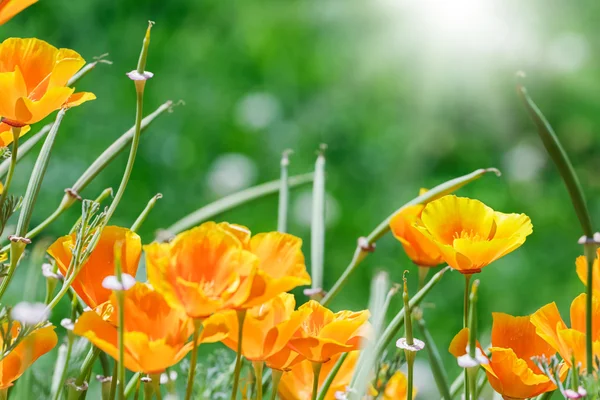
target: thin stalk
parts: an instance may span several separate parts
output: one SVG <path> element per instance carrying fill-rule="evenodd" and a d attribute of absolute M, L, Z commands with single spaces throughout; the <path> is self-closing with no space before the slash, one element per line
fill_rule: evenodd
<path fill-rule="evenodd" d="M 111 65 L 112 62 L 103 58 L 109 54 L 104 54 L 104 55 L 97 57 L 95 61 L 91 62 L 86 65 L 68 80 L 67 86 L 71 86 L 75 84 L 79 80 L 86 75 L 100 63 Z"/>
<path fill-rule="evenodd" d="M 374 243 L 390 231 L 389 223 L 391 218 L 398 212 L 402 211 L 407 207 L 418 204 L 424 204 L 455 191 L 467 184 L 476 180 L 488 172 L 493 172 L 497 175 L 501 174 L 496 168 L 488 168 L 486 169 L 479 169 L 469 174 L 445 182 L 435 187 L 405 204 L 385 219 L 365 238 L 359 241 L 353 257 L 350 263 L 329 291 L 325 297 L 321 300 L 321 304 L 327 306 L 346 284 L 349 278 L 358 266 L 374 248 Z"/>
<path fill-rule="evenodd" d="M 110 220 L 122 198 L 132 172 L 141 136 L 141 129 L 143 117 L 143 102 L 146 80 L 134 80 L 136 92 L 136 104 L 135 129 L 131 144 L 131 147 L 127 163 L 121 182 L 113 200 L 106 214 L 106 223 Z M 143 74 L 145 70 L 148 51 L 150 40 L 150 33 L 153 23 L 150 22 L 145 35 L 137 67 L 138 73 Z"/>
<path fill-rule="evenodd" d="M 262 400 L 263 396 L 262 384 L 262 380 L 263 372 L 264 362 L 260 361 L 256 361 L 252 363 L 255 372 L 256 382 L 257 382 L 256 387 L 256 400 Z"/>
<path fill-rule="evenodd" d="M 63 108 L 58 113 L 54 123 L 41 149 L 33 169 L 24 197 L 16 229 L 16 236 L 22 237 L 26 236 L 34 207 L 45 175 L 55 140 L 63 118 L 67 110 Z"/>
<path fill-rule="evenodd" d="M 118 382 L 119 366 L 119 362 L 116 360 L 114 360 L 112 379 L 111 382 L 109 399 L 113 400 L 114 399 L 115 399 L 117 388 Z"/>
<path fill-rule="evenodd" d="M 71 355 L 72 345 L 72 340 L 69 338 L 66 345 L 61 345 L 58 350 L 58 354 L 56 362 L 52 381 L 51 390 L 51 397 L 53 400 L 57 400 L 61 398 L 62 393 L 66 376 L 67 366 L 68 361 Z"/>
<path fill-rule="evenodd" d="M 311 399 L 313 400 L 317 400 L 319 386 L 320 370 L 321 372 L 322 363 L 316 362 L 312 362 L 313 374 L 313 378 L 312 395 Z"/>
<path fill-rule="evenodd" d="M 118 324 L 117 328 L 118 336 L 118 349 L 119 353 L 117 381 L 118 393 L 119 400 L 124 400 L 125 396 L 124 394 L 125 390 L 126 381 L 124 360 L 125 356 L 125 289 L 123 289 L 121 256 L 122 252 L 122 242 L 118 242 L 114 247 L 114 253 L 115 275 L 121 287 L 119 290 L 114 291 L 117 302 Z"/>
<path fill-rule="evenodd" d="M 396 315 L 384 331 L 378 341 L 374 351 L 376 360 L 380 357 L 385 349 L 397 335 L 404 324 L 405 314 L 404 306 Z M 410 300 L 410 307 L 413 308 L 417 306 L 431 290 L 441 279 L 444 273 L 450 269 L 450 267 L 445 267 L 435 274 L 422 289 L 417 292 Z"/>
<path fill-rule="evenodd" d="M 464 307 L 463 324 L 463 328 L 468 326 L 469 304 L 470 285 L 470 281 L 472 276 L 471 274 L 464 274 L 465 278 L 464 299 Z"/>
<path fill-rule="evenodd" d="M 326 378 L 321 387 L 318 394 L 317 400 L 324 400 L 334 380 L 342 366 L 348 356 L 348 352 L 341 355 L 332 369 Z"/>
<path fill-rule="evenodd" d="M 238 339 L 236 359 L 234 371 L 234 379 L 232 389 L 231 400 L 235 400 L 237 397 L 239 382 L 240 375 L 242 364 L 242 350 L 243 332 L 243 328 L 246 315 L 246 310 L 237 310 L 238 326 Z"/>
<path fill-rule="evenodd" d="M 418 317 L 416 318 L 417 324 L 424 342 L 425 344 L 425 348 L 428 354 L 430 367 L 440 394 L 444 400 L 452 400 L 448 383 L 448 379 L 446 374 L 440 354 L 430 333 L 427 328 L 425 320 L 417 313 L 416 313 Z"/>
<path fill-rule="evenodd" d="M 594 358 L 592 334 L 593 320 L 593 268 L 596 250 L 597 245 L 593 239 L 588 241 L 584 245 L 584 252 L 587 263 L 587 276 L 586 299 L 586 371 L 588 375 L 592 375 L 594 371 L 594 367 L 593 358 Z"/>
<path fill-rule="evenodd" d="M 80 369 L 80 375 L 76 378 L 75 382 L 75 386 L 81 387 L 85 382 L 88 376 L 92 370 L 94 363 L 101 351 L 98 347 L 92 346 L 89 351 L 84 360 Z"/>
<path fill-rule="evenodd" d="M 411 352 L 407 351 L 407 373 L 408 371 L 407 378 L 407 400 L 412 400 L 413 398 L 414 372 L 414 368 L 415 352 Z"/>
<path fill-rule="evenodd" d="M 190 365 L 186 390 L 185 400 L 191 399 L 193 392 L 194 381 L 195 377 L 195 372 L 197 363 L 198 349 L 201 343 L 198 343 L 203 326 L 201 320 L 194 320 L 195 327 L 193 335 L 193 343 L 194 343 L 191 356 Z"/>
<path fill-rule="evenodd" d="M 283 372 L 284 371 L 272 369 L 272 383 L 270 400 L 276 400 L 278 388 Z"/>
<path fill-rule="evenodd" d="M 125 397 L 128 398 L 133 392 L 138 390 L 139 388 L 139 384 L 141 376 L 141 373 L 138 372 L 133 375 L 129 381 L 126 387 L 125 392 Z"/>
<path fill-rule="evenodd" d="M 285 150 L 282 155 L 280 166 L 281 167 L 280 176 L 278 214 L 278 224 L 277 230 L 283 233 L 287 232 L 287 225 L 289 202 L 289 178 L 288 171 L 290 150 Z"/>
<path fill-rule="evenodd" d="M 144 381 L 144 400 L 147 400 L 152 399 L 152 394 L 153 396 L 154 389 L 150 381 Z"/>
<path fill-rule="evenodd" d="M 134 382 L 135 386 L 134 387 L 134 400 L 139 400 L 141 382 L 138 375 L 136 380 Z M 126 393 L 126 398 L 128 398 L 127 391 Z"/>
<path fill-rule="evenodd" d="M 157 400 L 162 400 L 162 394 L 160 388 L 160 374 L 151 374 L 150 377 L 151 378 L 150 385 L 152 386 L 154 394 L 156 395 Z"/>
<path fill-rule="evenodd" d="M 315 176 L 313 185 L 312 202 L 311 235 L 311 267 L 312 289 L 319 290 L 323 289 L 323 271 L 325 243 L 325 166 L 326 162 L 325 155 L 325 146 L 322 144 L 315 165 Z"/>
<path fill-rule="evenodd" d="M 133 232 L 137 232 L 145 221 L 151 211 L 154 207 L 157 201 L 162 198 L 162 194 L 158 193 L 150 199 L 146 206 L 142 212 L 138 217 L 130 229 Z"/>
<path fill-rule="evenodd" d="M 0 206 L 1 208 L 5 201 L 10 188 L 18 158 L 18 154 L 19 140 L 21 128 L 19 127 L 11 127 L 12 132 L 13 136 L 13 143 L 10 161 L 8 172 L 2 191 L 0 198 Z"/>
<path fill-rule="evenodd" d="M 9 388 L 4 388 L 6 389 L 0 389 L 0 400 L 8 400 L 8 392 Z"/>
<path fill-rule="evenodd" d="M 164 235 L 174 235 L 195 226 L 204 221 L 211 219 L 220 214 L 246 203 L 278 192 L 280 184 L 280 180 L 275 180 L 252 187 L 222 198 L 199 209 L 183 218 L 164 230 Z M 312 182 L 314 173 L 307 173 L 305 174 L 293 176 L 288 179 L 289 187 L 292 188 Z"/>

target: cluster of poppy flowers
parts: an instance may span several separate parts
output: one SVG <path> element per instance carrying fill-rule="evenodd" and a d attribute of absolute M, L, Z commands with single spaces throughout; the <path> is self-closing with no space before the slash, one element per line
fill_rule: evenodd
<path fill-rule="evenodd" d="M 370 339 L 369 311 L 334 313 L 313 299 L 296 308 L 296 300 L 289 290 L 312 283 L 307 272 L 299 238 L 286 233 L 270 232 L 252 236 L 248 228 L 236 224 L 207 222 L 166 242 L 142 246 L 140 236 L 127 228 L 112 226 L 103 227 L 98 243 L 73 280 L 71 288 L 88 308 L 68 328 L 134 372 L 155 375 L 178 363 L 202 343 L 220 342 L 251 362 L 257 372 L 265 366 L 272 370 L 280 398 L 302 400 L 313 397 L 343 354 L 348 352 L 324 398 L 343 398 L 356 368 L 361 343 Z M 571 368 L 589 369 L 586 360 L 586 294 L 581 294 L 572 302 L 570 329 L 552 302 L 529 316 L 517 317 L 494 312 L 490 348 L 484 349 L 478 342 L 475 360 L 469 351 L 469 328 L 465 326 L 453 339 L 449 349 L 462 366 L 466 356 L 471 366 L 482 366 L 493 389 L 507 399 L 525 399 L 555 390 Z M 533 231 L 527 215 L 498 213 L 477 200 L 447 195 L 429 202 L 404 208 L 390 219 L 390 229 L 421 272 L 444 263 L 469 278 L 491 263 L 518 248 Z M 7 146 L 29 130 L 30 126 L 58 109 L 75 107 L 96 97 L 91 93 L 77 92 L 67 84 L 86 62 L 73 50 L 56 48 L 42 40 L 10 38 L 0 44 L 0 146 Z M 32 331 L 0 359 L 0 391 L 10 387 L 33 362 L 56 346 L 59 338 L 49 323 Z M 58 239 L 47 249 L 61 274 L 66 275 L 70 270 L 77 237 L 75 233 Z M 380 393 L 371 394 L 387 400 L 412 398 L 405 374 L 395 371 Z M 6 21 L 37 0 L 0 0 L 0 25 Z M 600 320 L 600 299 L 592 297 L 593 353 L 600 358 L 600 331 L 594 322 Z M 552 358 L 558 353 L 562 360 L 554 377 L 537 362 Z M 147 282 L 135 281 L 142 253 L 146 256 Z M 576 259 L 577 275 L 587 285 L 586 258 Z M 24 322 L 1 326 L 16 340 Z M 594 264 L 594 285 L 600 285 L 600 260 Z M 585 396 L 581 390 L 572 396 Z M 4 349 L 12 343 L 2 343 Z"/>

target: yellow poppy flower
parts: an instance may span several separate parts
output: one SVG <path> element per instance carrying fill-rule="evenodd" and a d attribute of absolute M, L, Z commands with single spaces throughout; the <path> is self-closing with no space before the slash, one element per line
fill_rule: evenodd
<path fill-rule="evenodd" d="M 44 41 L 33 38 L 29 39 L 9 38 L 0 44 L 0 91 L 2 95 L 0 102 L 0 115 L 4 123 L 11 126 L 20 127 L 40 121 L 54 111 L 64 107 L 74 107 L 86 101 L 92 100 L 96 97 L 91 93 L 82 92 L 73 94 L 75 90 L 66 86 L 69 79 L 85 64 L 85 60 L 75 51 L 68 49 L 58 49 Z"/>
<path fill-rule="evenodd" d="M 386 385 L 385 390 L 384 388 L 382 399 L 385 400 L 406 400 L 408 396 L 408 382 L 407 378 L 401 371 L 397 371 L 390 379 Z M 417 392 L 416 388 L 413 388 L 413 394 L 412 398 L 416 397 Z"/>
<path fill-rule="evenodd" d="M 485 266 L 520 247 L 525 241 L 527 236 L 532 233 L 532 226 L 530 218 L 523 214 L 505 214 L 493 210 L 478 200 L 457 197 L 453 195 L 448 195 L 427 204 L 421 214 L 421 222 L 414 225 L 422 233 L 436 244 L 446 263 L 463 274 L 471 274 L 479 272 Z"/>
<path fill-rule="evenodd" d="M 593 289 L 596 294 L 600 293 L 600 264 L 599 260 L 600 254 L 600 249 L 598 249 L 593 265 Z M 576 260 L 576 272 L 583 284 L 587 286 L 587 260 L 585 256 L 579 256 Z"/>
<path fill-rule="evenodd" d="M 39 0 L 0 0 L 0 25 L 4 24 L 11 19 L 17 14 L 26 8 L 33 4 Z"/>

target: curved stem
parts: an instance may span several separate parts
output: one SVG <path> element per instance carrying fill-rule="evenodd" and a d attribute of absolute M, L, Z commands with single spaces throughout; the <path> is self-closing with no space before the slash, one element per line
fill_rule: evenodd
<path fill-rule="evenodd" d="M 283 373 L 283 371 L 274 369 L 272 369 L 272 383 L 270 400 L 276 400 L 277 396 L 278 387 Z"/>
<path fill-rule="evenodd" d="M 263 396 L 262 385 L 262 381 L 264 362 L 260 361 L 255 361 L 257 362 L 253 362 L 253 367 L 255 372 L 256 380 L 256 400 L 262 400 Z"/>
<path fill-rule="evenodd" d="M 408 370 L 407 379 L 407 400 L 412 400 L 413 398 L 413 392 L 414 370 L 414 359 L 415 353 L 413 352 L 409 352 L 413 355 L 407 357 L 407 372 Z"/>
<path fill-rule="evenodd" d="M 13 178 L 16 165 L 17 161 L 18 153 L 19 139 L 21 128 L 19 127 L 12 127 L 13 143 L 11 157 L 8 171 L 0 199 L 0 207 L 4 204 Z"/>
<path fill-rule="evenodd" d="M 193 393 L 193 389 L 195 376 L 195 372 L 197 363 L 198 349 L 200 345 L 198 342 L 203 326 L 201 320 L 195 320 L 194 322 L 196 326 L 195 327 L 193 335 L 193 345 L 190 363 L 187 385 L 186 390 L 185 400 L 191 399 Z"/>
<path fill-rule="evenodd" d="M 134 392 L 139 392 L 141 373 L 138 372 L 133 375 L 129 381 L 126 387 L 125 392 L 125 397 L 127 398 Z"/>
<path fill-rule="evenodd" d="M 231 400 L 235 400 L 237 397 L 239 382 L 240 375 L 242 364 L 242 349 L 243 331 L 243 327 L 246 314 L 246 310 L 237 310 L 238 324 L 238 339 L 236 359 L 235 367 L 234 372 L 234 378 L 231 396 Z"/>
<path fill-rule="evenodd" d="M 318 391 L 319 387 L 319 380 L 322 363 L 314 362 L 312 363 L 313 373 L 313 378 L 312 395 L 311 399 L 313 400 L 317 400 Z"/>

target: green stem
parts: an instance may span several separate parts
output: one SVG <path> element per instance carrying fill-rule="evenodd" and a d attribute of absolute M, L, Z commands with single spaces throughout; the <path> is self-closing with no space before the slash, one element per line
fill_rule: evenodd
<path fill-rule="evenodd" d="M 141 375 L 142 374 L 138 372 L 133 375 L 129 381 L 126 387 L 125 392 L 125 397 L 127 398 L 135 391 L 139 391 L 139 386 Z"/>
<path fill-rule="evenodd" d="M 500 173 L 496 168 L 488 168 L 486 169 L 480 169 L 468 174 L 443 183 L 435 187 L 405 204 L 385 219 L 363 240 L 359 241 L 353 257 L 350 263 L 321 302 L 326 307 L 331 301 L 342 289 L 356 268 L 373 249 L 373 244 L 382 237 L 390 230 L 389 223 L 391 218 L 397 213 L 403 210 L 407 207 L 418 204 L 424 204 L 455 191 L 467 184 L 479 178 L 486 173 L 493 172 L 499 175 Z"/>
<path fill-rule="evenodd" d="M 256 361 L 252 363 L 255 372 L 256 380 L 256 400 L 262 400 L 263 396 L 262 385 L 262 381 L 264 362 L 262 361 Z"/>
<path fill-rule="evenodd" d="M 407 400 L 412 400 L 413 396 L 414 371 L 415 352 L 409 351 L 405 351 L 406 355 L 407 363 L 407 372 L 408 370 L 407 379 Z"/>
<path fill-rule="evenodd" d="M 272 369 L 272 383 L 270 400 L 276 400 L 278 388 L 283 372 L 284 371 Z"/>
<path fill-rule="evenodd" d="M 586 299 L 586 371 L 588 375 L 592 375 L 594 371 L 594 367 L 593 359 L 594 359 L 592 330 L 593 324 L 593 282 L 594 268 L 593 268 L 596 250 L 596 242 L 592 239 L 588 239 L 584 245 L 584 252 L 587 263 L 587 276 Z"/>
<path fill-rule="evenodd" d="M 157 201 L 162 198 L 162 194 L 158 193 L 150 199 L 146 206 L 142 212 L 138 217 L 130 229 L 133 232 L 137 232 L 145 221 L 151 211 L 154 207 Z"/>
<path fill-rule="evenodd" d="M 118 385 L 119 389 L 118 396 L 119 400 L 124 400 L 125 396 L 124 392 L 125 392 L 126 379 L 124 362 L 125 356 L 125 347 L 124 336 L 125 330 L 124 326 L 125 322 L 124 297 L 124 292 L 120 290 L 116 292 L 116 296 L 118 304 L 118 334 L 119 356 L 119 360 L 118 367 L 119 365 L 118 376 Z M 121 273 L 119 273 L 118 277 L 121 277 Z"/>
<path fill-rule="evenodd" d="M 324 400 L 334 380 L 346 359 L 349 353 L 346 352 L 341 355 L 332 369 L 326 378 L 321 387 L 318 394 L 317 400 Z"/>
<path fill-rule="evenodd" d="M 134 390 L 133 388 L 134 394 L 134 400 L 139 400 L 141 381 L 140 382 L 140 377 L 137 373 L 134 377 L 136 378 L 134 382 Z M 125 396 L 126 394 L 126 398 L 128 398 L 128 395 L 126 390 Z"/>
<path fill-rule="evenodd" d="M 235 400 L 237 398 L 239 382 L 242 364 L 242 350 L 243 332 L 243 328 L 246 314 L 246 310 L 237 310 L 238 326 L 238 338 L 236 359 L 234 371 L 234 378 L 231 396 L 231 400 Z"/>
<path fill-rule="evenodd" d="M 60 376 L 56 384 L 52 386 L 53 392 L 53 400 L 58 400 L 62 397 L 64 385 L 67 374 L 69 361 L 72 353 L 73 341 L 72 332 L 68 332 L 68 338 L 67 345 L 66 356 L 63 363 L 60 368 L 61 372 L 60 371 Z M 57 362 L 58 365 L 58 359 Z"/>
<path fill-rule="evenodd" d="M 249 202 L 278 192 L 280 184 L 280 180 L 275 180 L 246 189 L 222 198 L 199 209 L 183 218 L 164 230 L 167 235 L 174 235 L 195 226 L 204 221 L 211 219 L 220 214 L 241 205 Z M 297 175 L 289 178 L 289 187 L 291 188 L 303 185 L 313 181 L 313 173 L 306 173 L 308 174 Z"/>
<path fill-rule="evenodd" d="M 8 172 L 0 197 L 0 208 L 6 200 L 13 177 L 18 158 L 18 154 L 19 140 L 21 128 L 19 127 L 12 127 L 13 143 L 10 161 Z"/>
<path fill-rule="evenodd" d="M 154 394 L 156 395 L 157 400 L 162 400 L 162 394 L 160 388 L 160 374 L 151 374 L 150 376 L 151 380 L 150 385 L 152 386 Z"/>
<path fill-rule="evenodd" d="M 287 223 L 289 203 L 289 180 L 288 171 L 290 150 L 285 150 L 282 155 L 281 164 L 279 193 L 278 214 L 278 221 L 277 230 L 283 233 L 287 232 Z"/>
<path fill-rule="evenodd" d="M 465 279 L 464 300 L 464 307 L 463 324 L 463 328 L 468 326 L 469 304 L 470 285 L 470 281 L 472 276 L 471 274 L 465 274 Z"/>
<path fill-rule="evenodd" d="M 396 315 L 384 331 L 378 341 L 374 351 L 375 355 L 374 356 L 376 360 L 381 356 L 386 348 L 398 334 L 399 331 L 404 324 L 405 314 L 404 308 L 402 308 Z M 419 304 L 429 292 L 441 279 L 444 273 L 449 270 L 450 267 L 445 267 L 435 274 L 422 289 L 415 294 L 410 300 L 410 307 L 413 308 Z"/>
<path fill-rule="evenodd" d="M 116 397 L 116 392 L 118 383 L 119 363 L 117 360 L 114 360 L 112 379 L 111 382 L 109 399 L 114 400 Z"/>
<path fill-rule="evenodd" d="M 311 399 L 313 400 L 317 400 L 319 386 L 320 370 L 321 372 L 322 363 L 316 362 L 312 362 L 313 374 L 313 378 L 312 395 Z"/>
<path fill-rule="evenodd" d="M 323 270 L 325 242 L 325 166 L 326 162 L 325 155 L 325 146 L 321 144 L 321 148 L 315 164 L 315 176 L 313 185 L 312 204 L 311 235 L 311 267 L 312 289 L 323 289 Z"/>
<path fill-rule="evenodd" d="M 193 342 L 194 344 L 192 350 L 191 358 L 186 390 L 185 400 L 191 399 L 193 393 L 193 389 L 195 376 L 195 372 L 197 364 L 198 349 L 201 343 L 198 343 L 203 326 L 201 320 L 194 320 L 195 327 L 193 335 Z"/>
<path fill-rule="evenodd" d="M 79 387 L 83 385 L 91 371 L 94 363 L 101 351 L 98 347 L 92 346 L 89 351 L 84 360 L 80 369 L 80 373 L 75 381 L 75 386 Z"/>
<path fill-rule="evenodd" d="M 425 348 L 428 354 L 431 371 L 434 377 L 436 384 L 443 400 L 452 400 L 452 398 L 448 384 L 448 380 L 439 351 L 429 331 L 426 326 L 426 321 L 421 317 L 417 317 L 417 325 L 423 338 L 423 342 L 425 343 Z"/>

